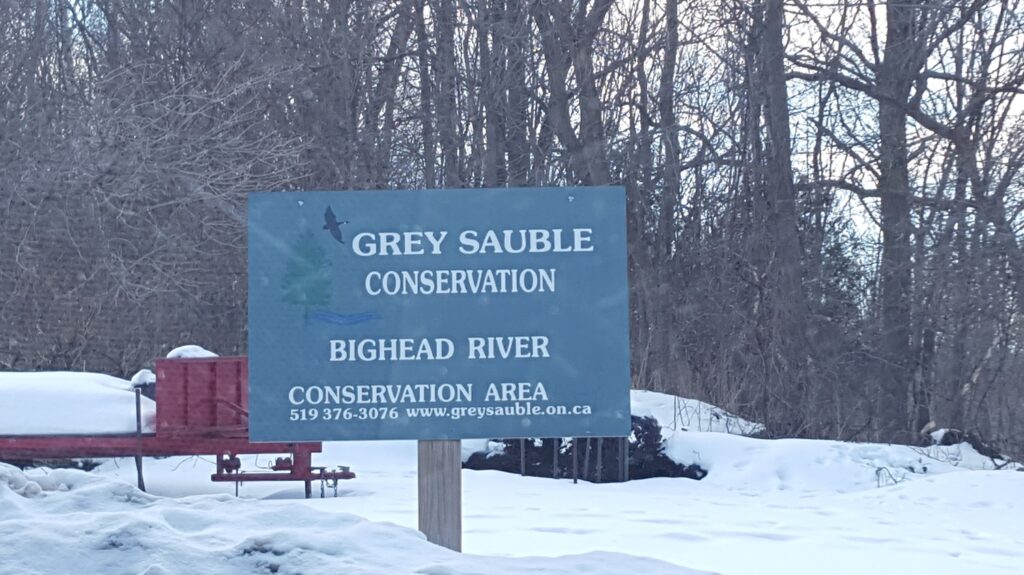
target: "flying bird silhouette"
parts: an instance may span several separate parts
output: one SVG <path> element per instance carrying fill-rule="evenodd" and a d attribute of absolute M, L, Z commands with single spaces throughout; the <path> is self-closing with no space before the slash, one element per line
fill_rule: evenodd
<path fill-rule="evenodd" d="M 330 206 L 328 206 L 324 214 L 325 223 L 323 229 L 328 230 L 332 237 L 334 237 L 338 242 L 344 244 L 345 242 L 339 225 L 350 223 L 347 220 L 343 221 L 339 221 Z"/>

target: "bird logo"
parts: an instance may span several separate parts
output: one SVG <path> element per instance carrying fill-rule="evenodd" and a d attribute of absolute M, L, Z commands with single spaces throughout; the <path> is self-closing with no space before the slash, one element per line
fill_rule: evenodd
<path fill-rule="evenodd" d="M 341 225 L 350 223 L 347 220 L 339 221 L 336 216 L 331 207 L 327 206 L 324 215 L 325 222 L 323 229 L 328 230 L 332 237 L 342 244 L 345 244 L 340 226 Z"/>

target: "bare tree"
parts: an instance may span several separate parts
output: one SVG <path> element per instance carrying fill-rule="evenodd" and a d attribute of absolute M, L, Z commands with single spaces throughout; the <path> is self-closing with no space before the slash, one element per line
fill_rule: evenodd
<path fill-rule="evenodd" d="M 771 434 L 890 440 L 915 438 L 922 429 L 946 426 L 969 430 L 1019 452 L 1024 442 L 1021 336 L 1024 305 L 1024 146 L 1020 99 L 1024 84 L 1020 0 L 912 0 L 882 4 L 768 0 L 514 1 L 394 0 L 257 0 L 249 2 L 44 0 L 0 3 L 0 212 L 0 326 L 0 365 L 130 371 L 171 344 L 194 339 L 223 351 L 244 353 L 244 192 L 253 190 L 623 184 L 628 195 L 633 385 L 705 399 L 767 423 Z"/>

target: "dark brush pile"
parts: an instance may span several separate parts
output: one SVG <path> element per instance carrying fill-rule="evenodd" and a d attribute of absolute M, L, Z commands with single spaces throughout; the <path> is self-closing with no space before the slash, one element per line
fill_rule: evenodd
<path fill-rule="evenodd" d="M 577 449 L 578 478 L 595 482 L 616 482 L 622 479 L 621 438 L 575 438 L 567 441 L 560 439 L 512 439 L 498 440 L 505 448 L 499 452 L 475 453 L 462 465 L 465 469 L 484 470 L 495 470 L 541 477 L 568 478 L 573 476 L 573 453 Z M 665 455 L 660 426 L 654 418 L 632 416 L 632 432 L 628 440 L 628 479 L 641 479 L 660 477 L 684 477 L 700 480 L 708 474 L 705 470 L 696 465 L 681 465 Z M 525 470 L 521 456 L 525 448 Z"/>

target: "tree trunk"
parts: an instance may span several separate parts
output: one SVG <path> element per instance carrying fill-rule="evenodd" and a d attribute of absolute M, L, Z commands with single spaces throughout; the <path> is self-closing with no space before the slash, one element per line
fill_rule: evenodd
<path fill-rule="evenodd" d="M 527 134 L 530 126 L 529 105 L 530 94 L 528 88 L 526 71 L 529 46 L 529 29 L 527 12 L 522 3 L 513 1 L 506 8 L 503 29 L 501 36 L 506 54 L 507 68 L 505 76 L 507 84 L 506 144 L 508 151 L 508 183 L 514 186 L 524 186 L 536 183 L 531 174 L 530 149 Z"/>
<path fill-rule="evenodd" d="M 780 411 L 779 432 L 788 436 L 800 434 L 803 430 L 807 414 L 805 409 L 808 345 L 806 319 L 806 304 L 802 283 L 802 260 L 791 154 L 788 100 L 784 64 L 783 29 L 784 25 L 783 0 L 766 0 L 760 62 L 765 94 L 765 107 L 767 138 L 765 185 L 768 225 L 772 246 L 769 269 L 772 280 L 772 304 L 783 371 L 779 393 L 783 405 Z"/>
<path fill-rule="evenodd" d="M 416 29 L 418 48 L 417 58 L 420 87 L 421 125 L 421 131 L 423 154 L 423 169 L 424 185 L 427 189 L 436 188 L 436 144 L 434 136 L 434 130 L 432 80 L 429 55 L 430 41 L 426 31 L 425 10 L 426 0 L 420 0 L 416 22 Z"/>
<path fill-rule="evenodd" d="M 456 11 L 453 0 L 434 0 L 433 12 L 435 20 L 435 28 L 437 55 L 434 68 L 437 85 L 436 119 L 442 158 L 443 187 L 461 188 L 464 184 L 460 174 L 459 155 L 459 145 L 456 128 L 458 121 L 456 106 L 456 97 L 457 93 L 455 52 L 454 48 Z"/>
<path fill-rule="evenodd" d="M 878 408 L 879 426 L 882 440 L 895 441 L 909 439 L 908 399 L 913 378 L 909 367 L 912 359 L 910 322 L 911 274 L 911 226 L 910 213 L 906 104 L 909 98 L 913 77 L 912 63 L 916 49 L 914 34 L 914 19 L 918 8 L 904 4 L 886 4 L 887 34 L 882 64 L 878 72 L 879 110 L 879 174 L 878 191 L 881 197 L 882 252 L 880 269 L 879 296 L 881 311 L 880 355 Z"/>

